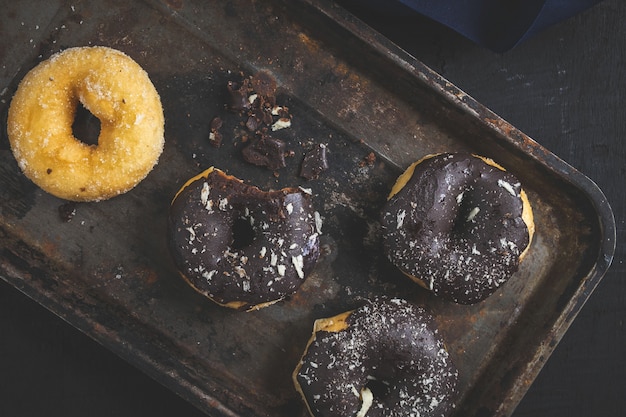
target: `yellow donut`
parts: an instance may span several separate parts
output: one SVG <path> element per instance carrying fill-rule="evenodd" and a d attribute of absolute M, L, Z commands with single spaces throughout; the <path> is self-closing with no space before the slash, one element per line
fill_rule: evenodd
<path fill-rule="evenodd" d="M 97 46 L 71 48 L 54 55 L 31 70 L 21 82 L 11 104 L 8 115 L 7 128 L 10 144 L 19 166 L 26 176 L 44 190 L 60 198 L 76 201 L 99 201 L 127 192 L 145 178 L 157 162 L 164 146 L 164 117 L 159 95 L 145 71 L 134 61 L 122 52 L 106 47 Z M 100 132 L 97 145 L 88 145 L 73 136 L 72 125 L 79 102 L 100 120 Z"/>

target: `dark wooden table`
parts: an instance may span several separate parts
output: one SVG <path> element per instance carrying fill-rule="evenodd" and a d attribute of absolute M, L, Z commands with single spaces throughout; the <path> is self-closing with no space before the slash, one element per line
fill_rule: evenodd
<path fill-rule="evenodd" d="M 507 53 L 497 54 L 475 45 L 447 29 L 423 19 L 404 20 L 356 11 L 359 16 L 450 81 L 594 180 L 606 194 L 616 217 L 618 246 L 612 267 L 580 313 L 514 414 L 515 417 L 530 416 L 626 416 L 626 310 L 625 249 L 626 193 L 624 187 L 626 172 L 626 1 L 606 0 L 597 6 L 541 33 Z M 203 415 L 191 406 L 0 280 L 0 416 L 53 416 L 198 416 Z"/>

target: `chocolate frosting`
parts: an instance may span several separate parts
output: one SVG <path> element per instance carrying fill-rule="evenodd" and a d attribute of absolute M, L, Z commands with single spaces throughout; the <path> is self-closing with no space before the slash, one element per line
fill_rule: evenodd
<path fill-rule="evenodd" d="M 287 188 L 276 191 L 262 191 L 214 168 L 208 175 L 199 177 L 184 187 L 172 202 L 169 219 L 169 245 L 174 261 L 182 274 L 196 290 L 222 305 L 234 302 L 234 308 L 248 309 L 267 303 L 277 301 L 296 291 L 315 264 L 319 255 L 319 240 L 309 194 L 298 188 Z"/>
<path fill-rule="evenodd" d="M 356 416 L 363 406 L 361 398 L 364 387 L 369 389 L 373 397 L 372 403 L 365 415 L 369 417 L 396 417 L 419 416 L 442 417 L 450 414 L 457 396 L 458 372 L 440 338 L 431 314 L 423 308 L 400 299 L 372 301 L 350 313 L 346 320 L 347 328 L 339 331 L 318 330 L 313 336 L 294 376 L 296 386 L 305 398 L 311 412 L 315 417 L 336 416 Z"/>
<path fill-rule="evenodd" d="M 471 304 L 483 300 L 509 279 L 518 268 L 520 255 L 529 243 L 529 234 L 527 226 L 522 218 L 521 184 L 512 174 L 489 164 L 480 158 L 469 154 L 441 154 L 418 163 L 411 178 L 401 190 L 390 198 L 382 212 L 382 222 L 385 250 L 390 260 L 405 273 L 420 280 L 437 295 L 461 304 Z"/>

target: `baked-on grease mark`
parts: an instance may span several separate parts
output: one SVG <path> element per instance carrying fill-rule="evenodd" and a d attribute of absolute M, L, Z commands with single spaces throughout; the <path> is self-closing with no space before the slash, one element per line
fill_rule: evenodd
<path fill-rule="evenodd" d="M 215 168 L 211 168 L 187 182 L 176 196 L 170 207 L 168 241 L 173 258 L 182 275 L 196 290 L 219 304 L 242 310 L 260 308 L 280 300 L 296 291 L 314 267 L 319 255 L 319 231 L 316 225 L 316 216 L 312 206 L 310 193 L 298 188 L 286 188 L 275 191 L 263 191 Z"/>
<path fill-rule="evenodd" d="M 450 358 L 430 313 L 423 308 L 400 299 L 376 299 L 352 311 L 315 322 L 313 334 L 299 364 L 293 374 L 294 384 L 304 399 L 313 417 L 340 416 L 399 417 L 418 416 L 441 417 L 448 416 L 453 409 L 457 396 L 458 371 Z"/>
<path fill-rule="evenodd" d="M 398 180 L 382 213 L 384 247 L 388 257 L 399 269 L 439 296 L 461 304 L 472 304 L 485 299 L 499 288 L 518 270 L 519 262 L 530 242 L 534 228 L 530 204 L 516 177 L 488 159 L 465 153 L 449 153 L 428 157 L 412 165 Z"/>

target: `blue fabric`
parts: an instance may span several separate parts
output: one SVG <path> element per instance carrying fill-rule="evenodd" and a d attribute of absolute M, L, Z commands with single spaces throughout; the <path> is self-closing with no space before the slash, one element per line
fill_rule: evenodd
<path fill-rule="evenodd" d="M 602 0 L 365 0 L 364 2 L 374 6 L 381 10 L 385 8 L 396 13 L 402 13 L 395 3 L 400 3 L 412 10 L 447 26 L 475 42 L 497 52 L 503 52 L 512 48 L 521 42 L 547 27 L 573 16 L 590 7 Z"/>

